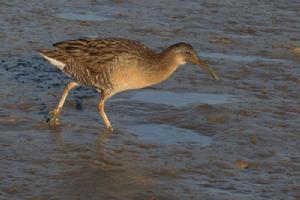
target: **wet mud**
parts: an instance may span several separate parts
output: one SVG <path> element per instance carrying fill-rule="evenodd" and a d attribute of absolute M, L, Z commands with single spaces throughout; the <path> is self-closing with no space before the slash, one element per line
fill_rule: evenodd
<path fill-rule="evenodd" d="M 196 199 L 256 199 L 300 199 L 300 190 L 300 70 L 299 65 L 300 5 L 298 1 L 171 1 L 130 1 L 124 0 L 102 1 L 27 1 L 0 1 L 0 150 L 0 199 L 24 199 L 28 200 L 53 199 Z M 36 51 L 40 48 L 49 48 L 51 44 L 63 40 L 83 37 L 124 37 L 140 41 L 158 51 L 175 42 L 184 41 L 193 45 L 200 55 L 221 77 L 221 81 L 215 81 L 207 74 L 196 66 L 188 65 L 181 67 L 168 81 L 143 90 L 126 92 L 117 95 L 107 102 L 106 109 L 112 123 L 116 130 L 112 135 L 107 132 L 97 110 L 99 95 L 94 89 L 84 88 L 75 89 L 68 98 L 62 113 L 60 127 L 50 128 L 46 123 L 49 113 L 57 104 L 63 89 L 70 79 L 41 58 Z"/>

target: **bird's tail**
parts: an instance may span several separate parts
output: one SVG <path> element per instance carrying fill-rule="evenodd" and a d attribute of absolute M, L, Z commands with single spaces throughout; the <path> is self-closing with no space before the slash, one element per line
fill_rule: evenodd
<path fill-rule="evenodd" d="M 50 62 L 50 63 L 58 68 L 63 71 L 64 67 L 66 66 L 65 61 L 65 60 L 62 53 L 61 54 L 58 50 L 54 50 L 40 49 L 42 50 L 38 50 L 39 54 L 44 58 Z"/>

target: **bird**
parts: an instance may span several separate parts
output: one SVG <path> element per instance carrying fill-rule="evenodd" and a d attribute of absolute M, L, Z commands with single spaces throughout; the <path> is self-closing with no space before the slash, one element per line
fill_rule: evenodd
<path fill-rule="evenodd" d="M 79 86 L 93 87 L 101 94 L 98 106 L 99 111 L 107 129 L 112 132 L 113 129 L 105 111 L 105 102 L 114 95 L 124 91 L 143 88 L 157 84 L 168 79 L 175 71 L 178 67 L 187 63 L 198 65 L 209 73 L 215 80 L 219 80 L 218 76 L 198 55 L 194 48 L 189 43 L 181 42 L 172 45 L 159 52 L 156 52 L 138 41 L 122 38 L 89 38 L 87 39 L 80 39 L 68 40 L 52 44 L 56 49 L 42 49 L 38 50 L 41 56 L 64 73 L 73 79 L 65 88 L 63 93 L 57 106 L 51 113 L 51 117 L 49 121 L 50 125 L 58 125 L 61 112 L 66 99 L 71 90 Z"/>

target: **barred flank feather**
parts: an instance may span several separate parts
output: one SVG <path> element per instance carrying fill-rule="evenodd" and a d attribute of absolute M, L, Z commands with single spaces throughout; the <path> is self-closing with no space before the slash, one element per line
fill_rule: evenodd
<path fill-rule="evenodd" d="M 92 69 L 77 61 L 73 59 L 69 59 L 71 60 L 67 61 L 66 66 L 63 71 L 67 74 L 74 78 L 77 82 L 83 85 L 89 86 L 93 86 L 99 88 L 103 90 L 111 90 L 112 86 L 111 77 L 107 75 L 107 70 L 104 70 L 96 72 L 92 70 Z"/>

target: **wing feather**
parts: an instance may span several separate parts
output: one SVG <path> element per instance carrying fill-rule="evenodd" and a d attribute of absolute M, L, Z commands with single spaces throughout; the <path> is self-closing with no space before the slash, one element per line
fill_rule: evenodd
<path fill-rule="evenodd" d="M 94 71 L 103 70 L 103 68 L 110 66 L 114 64 L 123 58 L 130 59 L 138 59 L 153 56 L 154 53 L 151 49 L 136 41 L 118 38 L 107 38 L 103 39 L 83 39 L 69 40 L 52 44 L 58 49 L 50 52 L 46 52 L 46 56 L 52 57 L 63 62 L 66 62 L 71 59 L 79 62 L 80 63 L 84 63 L 84 67 L 89 68 Z"/>

